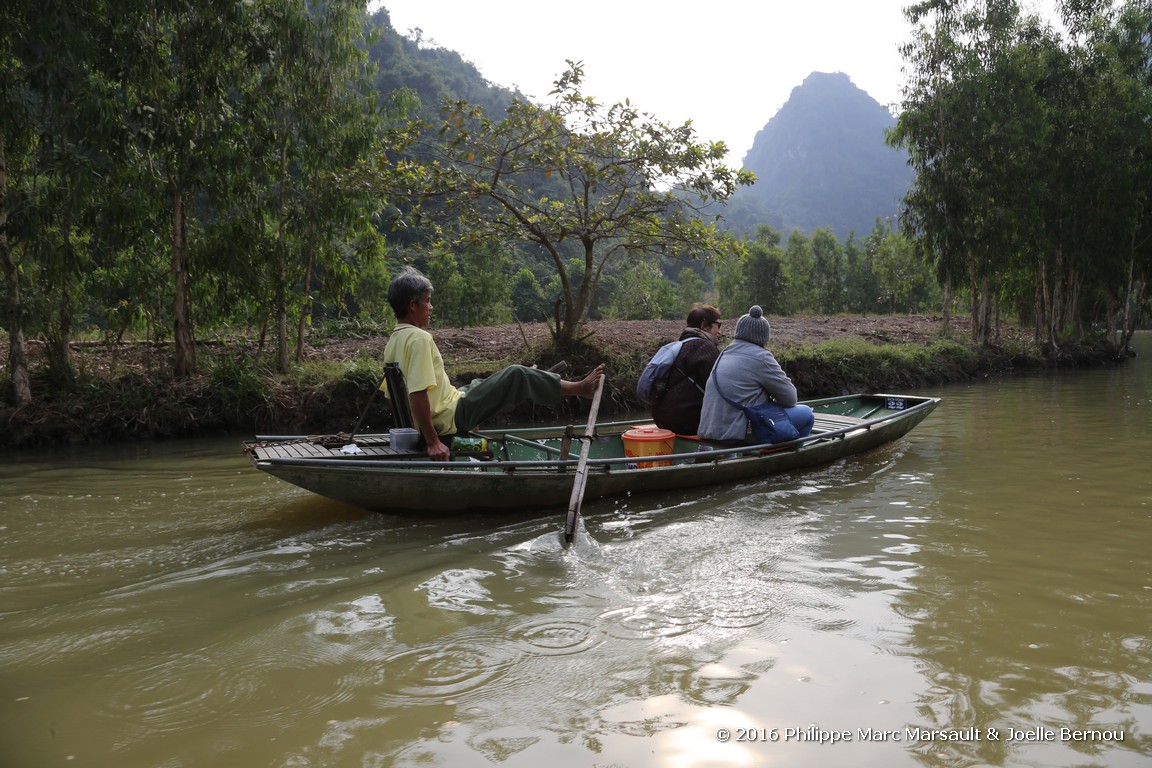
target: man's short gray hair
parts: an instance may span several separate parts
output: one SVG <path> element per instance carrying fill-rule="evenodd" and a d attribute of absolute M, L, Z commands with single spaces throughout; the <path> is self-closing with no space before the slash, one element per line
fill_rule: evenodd
<path fill-rule="evenodd" d="M 410 304 L 413 300 L 419 300 L 424 293 L 433 291 L 433 287 L 431 281 L 414 267 L 408 266 L 390 282 L 386 299 L 398 319 L 408 315 Z"/>

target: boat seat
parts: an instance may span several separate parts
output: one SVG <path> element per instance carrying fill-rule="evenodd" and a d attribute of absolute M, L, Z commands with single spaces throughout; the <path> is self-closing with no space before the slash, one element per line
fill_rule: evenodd
<path fill-rule="evenodd" d="M 393 417 L 393 426 L 397 428 L 414 428 L 415 424 L 412 416 L 405 379 L 398 362 L 385 363 L 384 382 Z"/>
<path fill-rule="evenodd" d="M 814 415 L 816 419 L 829 423 L 842 424 L 840 425 L 848 426 L 863 423 L 868 419 L 853 416 L 828 413 L 818 413 Z"/>

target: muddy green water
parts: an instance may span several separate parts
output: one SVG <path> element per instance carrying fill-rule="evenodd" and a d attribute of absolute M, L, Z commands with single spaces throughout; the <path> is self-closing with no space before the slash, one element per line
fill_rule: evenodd
<path fill-rule="evenodd" d="M 1152 760 L 1152 337 L 1142 336 L 1139 359 L 1120 369 L 982 382 L 940 389 L 943 405 L 906 440 L 817 471 L 691 495 L 637 498 L 586 507 L 588 537 L 570 551 L 558 546 L 562 511 L 502 518 L 403 519 L 334 505 L 254 471 L 233 439 L 0 455 L 0 768 L 268 766 L 629 766 L 1148 766 Z"/>

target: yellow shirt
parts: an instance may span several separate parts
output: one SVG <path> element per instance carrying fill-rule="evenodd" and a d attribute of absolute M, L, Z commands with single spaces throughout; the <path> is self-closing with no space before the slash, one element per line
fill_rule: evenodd
<path fill-rule="evenodd" d="M 409 393 L 427 391 L 434 425 L 438 434 L 455 434 L 455 410 L 463 393 L 451 384 L 446 374 L 442 357 L 430 333 L 413 325 L 401 323 L 396 326 L 386 345 L 383 355 L 385 363 L 398 362 L 403 373 Z"/>

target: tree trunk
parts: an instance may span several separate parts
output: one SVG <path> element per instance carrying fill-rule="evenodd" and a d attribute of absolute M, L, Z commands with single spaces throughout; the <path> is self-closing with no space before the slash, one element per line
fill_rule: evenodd
<path fill-rule="evenodd" d="M 1118 352 L 1121 357 L 1128 355 L 1131 334 L 1129 327 L 1134 324 L 1131 319 L 1130 308 L 1132 304 L 1134 289 L 1133 281 L 1135 256 L 1133 247 L 1129 257 L 1129 266 L 1126 287 L 1123 298 L 1122 323 L 1120 330 L 1121 339 Z M 1115 323 L 1110 312 L 1109 321 L 1109 332 L 1110 338 L 1114 338 L 1115 328 Z"/>
<path fill-rule="evenodd" d="M 187 253 L 185 231 L 185 220 L 183 191 L 175 180 L 170 181 L 173 197 L 172 236 L 172 263 L 174 283 L 174 342 L 175 352 L 174 375 L 178 378 L 190 377 L 195 371 L 195 345 L 190 318 L 190 303 L 187 280 Z"/>
<path fill-rule="evenodd" d="M 1049 325 L 1048 330 L 1049 342 L 1053 348 L 1057 348 L 1057 341 L 1062 321 L 1060 314 L 1063 303 L 1062 296 L 1062 281 L 1060 276 L 1062 271 L 1062 251 L 1058 250 L 1056 256 L 1056 262 L 1050 279 L 1051 291 L 1049 311 Z"/>
<path fill-rule="evenodd" d="M 287 145 L 286 131 L 281 144 L 280 163 L 280 174 L 278 194 L 278 217 L 277 240 L 278 266 L 276 301 L 277 323 L 277 371 L 282 374 L 287 373 L 289 363 L 287 329 L 287 302 L 286 298 L 287 286 L 286 208 L 285 201 L 287 178 L 286 163 Z"/>
<path fill-rule="evenodd" d="M 981 335 L 980 344 L 987 345 L 991 342 L 992 324 L 992 300 L 990 278 L 986 270 L 981 279 Z"/>
<path fill-rule="evenodd" d="M 951 332 L 951 314 L 952 292 L 952 280 L 949 276 L 944 282 L 943 309 L 943 331 L 946 336 L 950 336 Z"/>
<path fill-rule="evenodd" d="M 1075 331 L 1078 337 L 1083 336 L 1083 319 L 1079 310 L 1079 299 L 1081 292 L 1081 279 L 1077 270 L 1069 270 L 1066 298 L 1066 308 L 1064 312 L 1065 322 L 1063 329 Z"/>
<path fill-rule="evenodd" d="M 565 272 L 560 272 L 563 289 L 563 295 L 555 304 L 556 329 L 554 335 L 555 345 L 560 348 L 570 347 L 575 338 L 577 325 L 577 297 L 573 295 L 570 283 Z"/>
<path fill-rule="evenodd" d="M 1118 332 L 1116 318 L 1121 314 L 1120 305 L 1122 300 L 1117 298 L 1111 290 L 1108 290 L 1105 304 L 1105 333 L 1109 341 L 1116 343 Z"/>
<path fill-rule="evenodd" d="M 1040 291 L 1041 310 L 1038 316 L 1037 341 L 1053 342 L 1052 335 L 1052 294 L 1050 270 L 1047 259 L 1043 260 L 1041 268 Z"/>
<path fill-rule="evenodd" d="M 1131 355 L 1130 344 L 1135 331 L 1139 313 L 1133 316 L 1130 310 L 1126 310 L 1127 314 L 1125 321 L 1125 326 L 1122 334 L 1121 353 L 1125 356 Z M 1143 279 L 1132 282 L 1132 291 L 1128 298 L 1129 307 L 1139 308 L 1143 305 L 1147 284 Z"/>
<path fill-rule="evenodd" d="M 969 253 L 968 260 L 968 281 L 971 291 L 969 312 L 970 314 L 970 336 L 972 343 L 979 343 L 980 334 L 979 323 L 979 303 L 980 299 L 978 282 L 976 272 L 974 259 Z"/>
<path fill-rule="evenodd" d="M 72 325 L 70 273 L 75 266 L 75 252 L 72 241 L 72 218 L 73 208 L 71 203 L 65 203 L 61 224 L 62 238 L 62 268 L 59 273 L 60 280 L 57 301 L 57 324 L 55 334 L 50 334 L 51 349 L 49 353 L 53 368 L 65 379 L 70 379 L 72 375 L 70 344 Z M 59 140 L 60 146 L 66 153 L 68 145 L 67 129 L 63 129 Z"/>
<path fill-rule="evenodd" d="M 64 256 L 63 267 L 60 271 L 60 283 L 56 299 L 57 307 L 57 321 L 55 330 L 49 332 L 48 354 L 51 366 L 63 379 L 71 379 L 73 374 L 71 357 L 70 342 L 72 327 L 70 269 L 74 262 L 74 254 L 71 242 L 71 233 L 70 216 L 66 215 L 62 228 Z"/>
<path fill-rule="evenodd" d="M 1039 344 L 1042 338 L 1043 298 L 1043 285 L 1046 278 L 1045 262 L 1041 259 L 1038 269 L 1037 279 L 1034 283 L 1033 310 L 1034 342 Z"/>
<path fill-rule="evenodd" d="M 296 362 L 302 362 L 304 358 L 304 343 L 305 333 L 309 323 L 312 304 L 310 297 L 310 283 L 314 258 L 314 249 L 309 247 L 306 254 L 305 273 L 303 287 L 303 295 L 304 299 L 301 309 L 297 330 L 295 357 Z"/>
<path fill-rule="evenodd" d="M 8 239 L 6 197 L 7 168 L 4 136 L 0 133 L 0 264 L 7 284 L 6 305 L 8 318 L 9 346 L 8 365 L 17 406 L 23 406 L 32 402 L 32 398 L 24 332 L 24 319 L 19 286 L 19 268 Z"/>
<path fill-rule="evenodd" d="M 990 284 L 989 279 L 979 260 L 974 255 L 969 258 L 969 273 L 972 290 L 971 312 L 972 324 L 972 330 L 971 334 L 973 343 L 984 345 L 988 344 L 990 336 L 991 310 L 990 305 Z"/>
<path fill-rule="evenodd" d="M 994 322 L 993 339 L 995 343 L 999 344 L 1001 337 L 1001 303 L 999 295 L 995 295 L 992 299 L 995 314 L 994 317 Z"/>
<path fill-rule="evenodd" d="M 278 272 L 278 284 L 276 298 L 277 363 L 277 371 L 282 374 L 287 373 L 288 369 L 286 290 L 285 286 L 287 269 L 285 255 L 281 249 L 279 257 Z"/>

